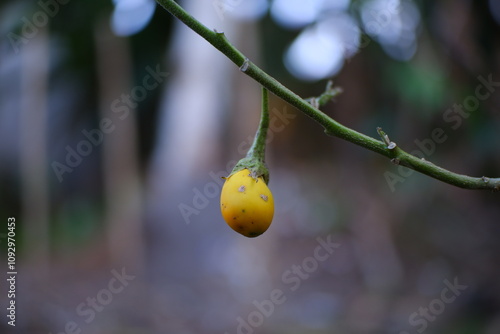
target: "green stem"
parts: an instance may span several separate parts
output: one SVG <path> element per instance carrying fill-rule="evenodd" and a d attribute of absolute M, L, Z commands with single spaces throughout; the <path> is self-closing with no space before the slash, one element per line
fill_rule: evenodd
<path fill-rule="evenodd" d="M 263 163 L 265 162 L 265 153 L 267 134 L 269 126 L 269 121 L 268 92 L 266 88 L 262 87 L 262 97 L 261 116 L 259 126 L 257 131 L 253 142 L 247 154 L 247 157 L 259 160 Z"/>
<path fill-rule="evenodd" d="M 268 128 L 269 128 L 269 119 L 268 92 L 266 88 L 262 87 L 262 97 L 261 116 L 258 128 L 252 144 L 245 158 L 242 159 L 236 164 L 231 173 L 232 174 L 243 169 L 249 169 L 252 175 L 255 179 L 262 177 L 267 185 L 269 182 L 269 174 L 268 169 L 265 163 L 265 151 Z"/>
<path fill-rule="evenodd" d="M 385 143 L 346 127 L 337 122 L 291 91 L 250 61 L 236 48 L 231 44 L 223 34 L 209 29 L 189 14 L 173 0 L 157 0 L 157 2 L 173 15 L 223 53 L 245 73 L 271 92 L 298 109 L 324 127 L 326 134 L 333 135 L 390 158 L 395 163 L 409 168 L 439 180 L 458 187 L 469 189 L 481 189 L 500 190 L 500 178 L 472 177 L 451 172 L 408 153 L 397 147 L 388 147 Z"/>
<path fill-rule="evenodd" d="M 229 43 L 223 32 L 219 32 L 209 29 L 193 17 L 188 13 L 174 1 L 170 0 L 157 0 L 158 3 L 187 26 L 209 42 L 213 46 L 224 54 L 234 63 L 239 66 L 242 66 L 246 58 L 241 52 Z"/>

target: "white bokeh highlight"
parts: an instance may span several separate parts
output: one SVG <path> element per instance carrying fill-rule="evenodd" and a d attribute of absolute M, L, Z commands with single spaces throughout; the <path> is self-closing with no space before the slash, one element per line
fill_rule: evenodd
<path fill-rule="evenodd" d="M 259 19 L 263 17 L 267 12 L 269 5 L 268 0 L 215 0 L 213 4 L 219 16 L 222 20 L 227 16 L 234 19 L 241 21 L 254 21 Z"/>
<path fill-rule="evenodd" d="M 301 28 L 314 22 L 317 18 L 322 8 L 323 0 L 274 0 L 271 7 L 271 17 L 280 25 L 289 28 Z"/>
<path fill-rule="evenodd" d="M 388 0 L 368 0 L 361 8 L 361 18 L 364 30 L 367 34 L 380 43 L 385 52 L 394 59 L 404 61 L 411 59 L 417 50 L 417 38 L 420 21 L 420 14 L 418 9 L 412 1 Z"/>
<path fill-rule="evenodd" d="M 156 6 L 156 2 L 153 0 L 114 0 L 115 8 L 111 17 L 111 28 L 114 33 L 119 36 L 129 36 L 139 32 L 147 26 L 153 16 Z"/>
<path fill-rule="evenodd" d="M 354 20 L 347 14 L 343 12 L 337 12 L 326 19 L 316 24 L 305 29 L 292 43 L 285 54 L 285 65 L 290 72 L 297 78 L 308 81 L 314 81 L 333 76 L 342 69 L 345 59 L 354 55 L 358 50 L 360 42 L 360 32 Z"/>

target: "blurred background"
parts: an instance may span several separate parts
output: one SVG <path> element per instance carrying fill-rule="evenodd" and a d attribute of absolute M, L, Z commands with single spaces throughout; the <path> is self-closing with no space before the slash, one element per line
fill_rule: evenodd
<path fill-rule="evenodd" d="M 384 157 L 325 134 L 319 125 L 273 96 L 267 158 L 276 208 L 274 222 L 266 233 L 252 240 L 231 231 L 218 212 L 221 180 L 245 154 L 255 133 L 260 111 L 260 87 L 200 37 L 178 22 L 152 0 L 87 1 L 83 4 L 67 0 L 9 1 L 0 4 L 0 160 L 1 266 L 7 277 L 7 217 L 16 217 L 16 328 L 7 324 L 8 287 L 5 278 L 0 279 L 1 333 L 187 333 L 500 333 L 500 210 L 499 193 L 459 189 L 394 165 Z M 345 91 L 322 109 L 341 123 L 375 138 L 378 125 L 402 148 L 453 171 L 474 176 L 500 177 L 500 1 L 322 0 L 185 0 L 178 3 L 207 26 L 222 31 L 247 57 L 302 97 L 319 96 L 330 78 Z"/>

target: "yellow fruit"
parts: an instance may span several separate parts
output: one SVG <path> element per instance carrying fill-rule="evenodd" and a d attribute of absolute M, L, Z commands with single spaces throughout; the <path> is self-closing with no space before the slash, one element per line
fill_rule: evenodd
<path fill-rule="evenodd" d="M 251 176 L 251 172 L 246 168 L 233 174 L 227 178 L 223 186 L 221 194 L 221 212 L 224 219 L 229 226 L 235 231 L 247 237 L 255 237 L 260 235 L 266 231 L 270 225 L 272 221 L 274 213 L 274 202 L 272 194 L 262 177 L 255 179 Z"/>

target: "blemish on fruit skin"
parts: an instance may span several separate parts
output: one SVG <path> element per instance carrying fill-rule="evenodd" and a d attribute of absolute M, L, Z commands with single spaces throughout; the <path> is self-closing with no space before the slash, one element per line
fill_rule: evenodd
<path fill-rule="evenodd" d="M 247 188 L 243 185 L 239 187 L 238 190 L 240 192 L 244 192 L 246 189 Z"/>
<path fill-rule="evenodd" d="M 260 196 L 266 203 L 268 200 L 268 196 L 264 195 L 265 194 L 260 194 Z"/>

